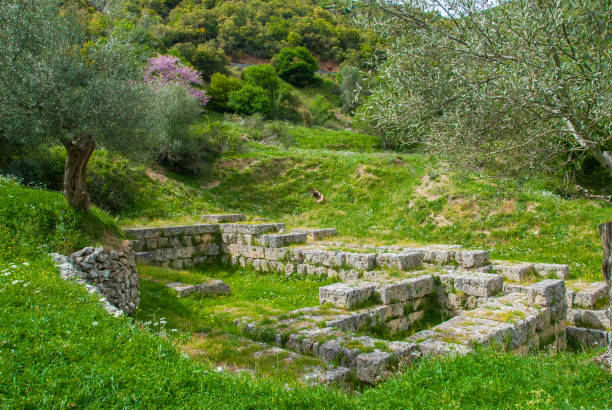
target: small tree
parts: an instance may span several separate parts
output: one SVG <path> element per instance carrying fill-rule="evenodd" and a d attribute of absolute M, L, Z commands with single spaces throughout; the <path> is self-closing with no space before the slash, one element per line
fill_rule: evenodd
<path fill-rule="evenodd" d="M 88 160 L 97 144 L 127 153 L 142 152 L 155 143 L 157 134 L 151 131 L 148 113 L 155 104 L 154 96 L 142 82 L 142 74 L 133 58 L 137 54 L 131 45 L 113 37 L 112 33 L 95 43 L 88 43 L 76 16 L 65 2 L 57 0 L 7 0 L 0 2 L 0 62 L 3 68 L 0 72 L 0 141 L 9 143 L 20 142 L 36 146 L 46 143 L 60 142 L 67 151 L 64 178 L 64 195 L 72 206 L 89 210 L 89 200 L 85 179 Z"/>
<path fill-rule="evenodd" d="M 273 58 L 272 63 L 281 78 L 294 85 L 300 87 L 304 87 L 313 81 L 315 72 L 319 69 L 317 61 L 305 47 L 297 47 L 295 48 L 284 48 Z"/>
<path fill-rule="evenodd" d="M 149 65 L 144 77 L 145 83 L 162 85 L 171 84 L 177 84 L 186 88 L 190 95 L 196 98 L 202 106 L 206 105 L 210 99 L 206 94 L 205 90 L 198 87 L 203 85 L 201 74 L 196 70 L 181 64 L 178 57 L 170 56 L 158 55 L 156 57 L 149 59 Z"/>
<path fill-rule="evenodd" d="M 228 106 L 237 113 L 243 115 L 251 115 L 257 112 L 258 113 L 266 114 L 269 112 L 271 105 L 267 91 L 260 87 L 254 86 L 250 84 L 246 84 L 239 90 L 229 93 Z"/>
<path fill-rule="evenodd" d="M 228 109 L 227 103 L 231 92 L 236 91 L 242 88 L 243 84 L 240 79 L 232 77 L 219 73 L 216 73 L 212 75 L 210 83 L 207 89 L 207 93 L 211 96 L 211 104 L 213 107 L 224 111 Z"/>
<path fill-rule="evenodd" d="M 506 170 L 522 172 L 559 166 L 559 159 L 572 160 L 580 153 L 590 153 L 612 177 L 612 153 L 608 152 L 612 139 L 612 35 L 612 8 L 609 1 L 589 0 L 517 0 L 513 1 L 469 0 L 380 0 L 372 1 L 374 11 L 363 18 L 363 24 L 385 38 L 389 45 L 385 63 L 380 66 L 381 87 L 376 90 L 364 109 L 363 117 L 379 129 L 392 133 L 407 143 L 420 141 L 433 152 L 442 154 L 464 166 L 479 166 L 488 162 Z"/>

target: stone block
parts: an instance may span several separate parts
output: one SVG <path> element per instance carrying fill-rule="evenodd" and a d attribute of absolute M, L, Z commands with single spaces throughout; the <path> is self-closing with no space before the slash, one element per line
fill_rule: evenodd
<path fill-rule="evenodd" d="M 376 263 L 376 254 L 372 253 L 358 253 L 342 252 L 344 260 L 344 264 L 351 268 L 362 271 L 367 271 L 373 269 Z"/>
<path fill-rule="evenodd" d="M 423 297 L 433 292 L 434 288 L 433 276 L 428 275 L 391 282 L 381 283 L 378 285 L 375 291 L 383 304 L 388 304 L 402 302 Z"/>
<path fill-rule="evenodd" d="M 462 250 L 455 253 L 455 259 L 458 264 L 462 267 L 467 269 L 480 267 L 489 264 L 489 256 L 488 252 L 481 250 L 470 250 L 468 251 Z"/>
<path fill-rule="evenodd" d="M 413 252 L 404 252 L 399 254 L 385 253 L 377 255 L 376 260 L 376 264 L 381 267 L 391 268 L 403 271 L 414 269 L 422 266 L 423 258 L 423 253 L 415 251 Z"/>
<path fill-rule="evenodd" d="M 569 265 L 563 264 L 553 264 L 541 263 L 537 263 L 533 265 L 536 272 L 541 276 L 548 277 L 555 274 L 557 278 L 562 279 L 566 279 L 569 275 Z"/>
<path fill-rule="evenodd" d="M 244 234 L 259 235 L 269 233 L 273 233 L 278 232 L 285 229 L 285 224 L 281 223 L 263 224 L 243 224 L 227 223 L 217 225 L 222 233 L 235 233 Z"/>
<path fill-rule="evenodd" d="M 145 248 L 148 250 L 154 250 L 158 248 L 158 243 L 157 238 L 147 238 L 145 241 Z"/>
<path fill-rule="evenodd" d="M 571 291 L 568 290 L 568 304 L 572 307 L 587 309 L 592 309 L 596 308 L 598 304 L 603 305 L 608 305 L 609 296 L 607 286 L 605 282 L 590 282 L 572 281 L 568 283 L 568 287 Z"/>
<path fill-rule="evenodd" d="M 608 309 L 593 310 L 577 309 L 568 309 L 567 316 L 567 320 L 573 326 L 596 329 L 608 329 L 610 325 L 610 321 L 608 317 Z"/>
<path fill-rule="evenodd" d="M 530 263 L 522 263 L 518 264 L 496 264 L 492 266 L 492 270 L 496 273 L 501 275 L 507 279 L 519 282 L 524 280 L 532 276 L 535 271 L 534 269 L 534 265 Z"/>
<path fill-rule="evenodd" d="M 589 329 L 581 327 L 567 326 L 566 331 L 567 343 L 571 345 L 576 345 L 585 348 L 604 347 L 610 343 L 610 333 L 603 330 L 593 329 Z"/>
<path fill-rule="evenodd" d="M 148 264 L 153 262 L 154 258 L 154 256 L 153 252 L 136 252 L 134 255 L 136 263 Z"/>
<path fill-rule="evenodd" d="M 212 234 L 220 232 L 219 225 L 215 224 L 196 224 L 198 225 L 194 225 L 195 230 L 195 234 Z"/>
<path fill-rule="evenodd" d="M 347 282 L 343 283 L 336 283 L 319 288 L 319 300 L 321 304 L 329 303 L 336 307 L 346 309 L 351 309 L 364 302 L 370 298 L 376 286 L 376 283 L 362 282 Z"/>
<path fill-rule="evenodd" d="M 334 228 L 314 229 L 316 228 L 305 228 L 303 229 L 294 229 L 291 231 L 298 233 L 305 233 L 309 237 L 314 240 L 321 240 L 326 237 L 333 236 L 337 234 L 337 230 Z"/>
<path fill-rule="evenodd" d="M 291 275 L 295 273 L 296 269 L 295 265 L 291 263 L 286 263 L 284 266 L 284 272 L 287 276 Z"/>
<path fill-rule="evenodd" d="M 562 302 L 565 304 L 565 282 L 561 280 L 548 279 L 528 286 L 528 290 L 527 294 L 529 298 L 529 303 L 542 306 L 550 306 Z"/>
<path fill-rule="evenodd" d="M 349 380 L 352 370 L 348 368 L 339 366 L 330 369 L 321 374 L 318 378 L 321 383 L 330 386 L 338 386 L 342 385 Z"/>
<path fill-rule="evenodd" d="M 271 234 L 261 235 L 260 239 L 260 243 L 264 246 L 275 248 L 279 248 L 287 246 L 291 244 L 300 243 L 304 243 L 307 239 L 307 235 L 304 233 L 288 233 L 286 234 Z"/>
<path fill-rule="evenodd" d="M 455 256 L 456 252 L 460 250 L 462 246 L 458 246 L 454 247 L 445 247 L 441 248 L 433 247 L 429 247 L 419 248 L 419 250 L 423 252 L 423 262 L 441 265 L 449 264 L 455 261 Z"/>
<path fill-rule="evenodd" d="M 194 285 L 190 285 L 178 282 L 174 282 L 172 283 L 166 285 L 166 286 L 171 289 L 172 289 L 176 292 L 178 297 L 186 297 L 196 292 L 196 286 Z"/>
<path fill-rule="evenodd" d="M 364 353 L 357 356 L 356 365 L 356 375 L 357 379 L 365 383 L 374 384 L 385 378 L 388 374 L 387 366 L 391 362 L 392 356 L 390 353 L 378 351 L 368 353 Z"/>
<path fill-rule="evenodd" d="M 196 291 L 201 294 L 206 296 L 210 296 L 231 295 L 231 289 L 228 284 L 221 280 L 213 280 L 201 284 L 195 285 Z"/>
<path fill-rule="evenodd" d="M 237 222 L 238 222 L 247 220 L 245 214 L 218 214 L 216 215 L 202 215 L 202 219 L 208 222 L 213 223 Z"/>
<path fill-rule="evenodd" d="M 265 248 L 264 253 L 264 257 L 266 260 L 279 261 L 285 261 L 289 259 L 292 253 L 290 249 L 278 248 Z"/>
<path fill-rule="evenodd" d="M 206 255 L 211 256 L 218 256 L 220 253 L 220 248 L 218 244 L 214 243 L 207 243 L 206 246 Z"/>
<path fill-rule="evenodd" d="M 478 273 L 468 275 L 452 275 L 454 288 L 470 296 L 484 297 L 488 297 L 503 291 L 503 279 L 502 275 Z"/>
<path fill-rule="evenodd" d="M 402 341 L 392 341 L 387 344 L 387 347 L 394 355 L 398 360 L 400 365 L 408 365 L 421 357 L 421 354 L 416 344 Z"/>

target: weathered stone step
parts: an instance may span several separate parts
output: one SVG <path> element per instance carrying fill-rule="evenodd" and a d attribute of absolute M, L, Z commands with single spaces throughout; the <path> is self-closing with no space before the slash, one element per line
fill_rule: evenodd
<path fill-rule="evenodd" d="M 307 240 L 307 233 L 288 233 L 286 234 L 268 234 L 262 235 L 259 239 L 260 244 L 267 247 L 274 248 L 279 248 L 298 243 L 305 243 Z"/>
<path fill-rule="evenodd" d="M 224 233 L 234 233 L 254 235 L 258 235 L 268 233 L 273 233 L 278 232 L 285 229 L 285 223 L 275 223 L 253 224 L 224 223 L 218 225 L 221 232 Z"/>
<path fill-rule="evenodd" d="M 334 228 L 324 228 L 320 229 L 316 228 L 300 228 L 298 229 L 293 229 L 292 232 L 299 233 L 305 233 L 309 237 L 314 240 L 321 240 L 324 238 L 337 235 L 337 230 Z"/>
<path fill-rule="evenodd" d="M 194 294 L 198 294 L 206 296 L 212 296 L 229 295 L 231 294 L 231 290 L 228 284 L 221 280 L 214 280 L 199 284 L 186 284 L 179 282 L 174 282 L 166 285 L 167 287 L 176 291 L 178 297 L 186 297 Z"/>
<path fill-rule="evenodd" d="M 202 219 L 207 221 L 211 223 L 218 223 L 235 222 L 246 221 L 246 215 L 242 214 L 214 214 L 212 215 L 202 215 Z"/>
<path fill-rule="evenodd" d="M 608 289 L 605 282 L 594 282 L 572 281 L 568 281 L 566 293 L 567 297 L 568 307 L 580 309 L 600 309 L 609 305 L 609 299 Z"/>
<path fill-rule="evenodd" d="M 581 348 L 598 348 L 607 346 L 610 342 L 610 332 L 603 330 L 572 326 L 567 326 L 566 330 L 567 340 L 567 344 L 570 346 L 578 346 Z"/>

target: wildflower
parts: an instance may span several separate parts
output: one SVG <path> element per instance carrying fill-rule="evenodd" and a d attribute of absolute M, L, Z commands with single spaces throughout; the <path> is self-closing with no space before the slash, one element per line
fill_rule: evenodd
<path fill-rule="evenodd" d="M 92 324 L 93 326 L 97 326 L 98 324 L 97 320 L 96 322 L 95 320 Z"/>

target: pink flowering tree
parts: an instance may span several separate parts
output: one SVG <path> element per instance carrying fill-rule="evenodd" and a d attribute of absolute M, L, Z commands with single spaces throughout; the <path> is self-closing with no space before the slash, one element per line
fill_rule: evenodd
<path fill-rule="evenodd" d="M 163 85 L 171 83 L 182 85 L 188 90 L 189 94 L 196 98 L 204 107 L 212 97 L 207 96 L 205 90 L 200 88 L 203 84 L 200 72 L 194 69 L 187 67 L 180 62 L 178 57 L 158 54 L 157 57 L 149 58 L 149 65 L 145 74 L 145 82 L 152 84 L 156 84 Z"/>

